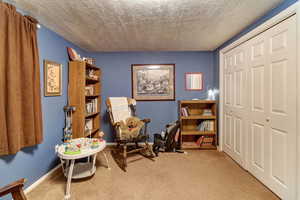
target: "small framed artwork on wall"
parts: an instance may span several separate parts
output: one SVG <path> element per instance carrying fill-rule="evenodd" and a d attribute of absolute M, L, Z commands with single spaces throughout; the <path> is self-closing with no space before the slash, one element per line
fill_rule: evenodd
<path fill-rule="evenodd" d="M 61 96 L 62 94 L 62 64 L 57 63 L 52 61 L 44 60 L 44 95 L 47 96 Z"/>
<path fill-rule="evenodd" d="M 135 100 L 140 101 L 175 101 L 175 64 L 132 64 L 132 96 Z"/>
<path fill-rule="evenodd" d="M 187 72 L 189 73 L 185 73 L 185 89 L 189 91 L 199 91 L 203 89 L 203 74 L 200 72 Z"/>

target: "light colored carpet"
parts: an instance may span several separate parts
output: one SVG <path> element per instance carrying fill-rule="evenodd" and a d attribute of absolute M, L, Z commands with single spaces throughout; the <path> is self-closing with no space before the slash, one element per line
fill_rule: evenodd
<path fill-rule="evenodd" d="M 161 153 L 159 157 L 155 158 L 155 162 L 145 158 L 138 160 L 141 156 L 137 155 L 129 159 L 136 160 L 128 164 L 127 172 L 122 171 L 114 161 L 109 153 L 109 159 L 112 170 L 108 170 L 105 166 L 105 161 L 101 153 L 97 159 L 97 169 L 96 173 L 92 178 L 80 181 L 73 181 L 71 187 L 71 199 L 75 200 L 170 200 L 269 200 L 279 200 L 276 196 L 252 176 L 241 168 L 227 156 L 223 153 L 211 150 L 201 151 L 188 151 L 188 154 L 168 153 Z M 43 183 L 27 195 L 29 200 L 62 200 L 64 196 L 65 183 L 65 179 L 61 173 L 59 176 Z"/>

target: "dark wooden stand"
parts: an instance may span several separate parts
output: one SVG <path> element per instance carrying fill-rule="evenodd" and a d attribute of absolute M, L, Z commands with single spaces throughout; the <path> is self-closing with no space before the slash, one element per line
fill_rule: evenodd
<path fill-rule="evenodd" d="M 5 186 L 4 187 L 0 189 L 0 197 L 1 197 L 10 193 L 11 193 L 14 200 L 27 200 L 27 199 L 24 193 L 23 188 L 24 184 L 26 181 L 25 179 L 21 179 L 17 181 Z"/>

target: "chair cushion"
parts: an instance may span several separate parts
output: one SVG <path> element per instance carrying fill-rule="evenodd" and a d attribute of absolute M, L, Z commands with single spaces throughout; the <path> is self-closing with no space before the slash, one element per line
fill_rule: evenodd
<path fill-rule="evenodd" d="M 144 124 L 145 123 L 138 118 L 136 117 L 130 117 L 126 119 L 125 122 L 121 121 L 120 124 L 120 136 L 122 140 L 135 138 L 138 137 L 139 134 L 141 129 L 143 128 Z"/>

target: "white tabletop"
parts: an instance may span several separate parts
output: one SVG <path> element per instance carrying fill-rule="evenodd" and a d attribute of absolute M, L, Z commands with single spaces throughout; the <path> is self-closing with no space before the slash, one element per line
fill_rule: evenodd
<path fill-rule="evenodd" d="M 68 159 L 68 160 L 84 158 L 95 154 L 103 150 L 106 146 L 106 141 L 101 141 L 98 147 L 97 148 L 93 148 L 81 149 L 81 153 L 79 154 L 71 155 L 63 153 L 65 152 L 65 148 L 64 144 L 59 145 L 57 152 L 58 156 L 62 159 Z"/>

